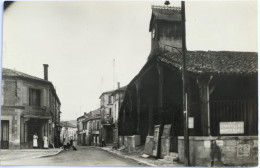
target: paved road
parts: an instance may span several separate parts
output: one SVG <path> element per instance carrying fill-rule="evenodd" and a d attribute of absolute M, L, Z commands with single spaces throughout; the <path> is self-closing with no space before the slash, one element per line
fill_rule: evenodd
<path fill-rule="evenodd" d="M 0 165 L 33 165 L 64 166 L 136 166 L 145 166 L 139 164 L 132 160 L 126 159 L 121 157 L 102 150 L 100 149 L 88 147 L 77 146 L 78 150 L 74 151 L 71 149 L 67 151 L 63 151 L 59 154 L 55 156 L 46 157 L 42 158 L 28 159 L 18 160 L 2 161 L 1 160 Z"/>

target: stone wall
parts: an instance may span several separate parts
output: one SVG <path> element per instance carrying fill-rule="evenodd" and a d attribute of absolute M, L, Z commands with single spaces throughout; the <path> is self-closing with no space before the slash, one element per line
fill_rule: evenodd
<path fill-rule="evenodd" d="M 133 152 L 137 149 L 135 148 L 141 145 L 141 139 L 140 135 L 134 135 L 132 136 L 124 136 L 124 142 L 123 142 L 125 146 L 126 151 L 129 152 Z"/>
<path fill-rule="evenodd" d="M 20 116 L 22 112 L 23 111 L 19 109 L 9 108 L 2 107 L 1 110 L 1 120 L 8 120 L 9 122 L 9 149 L 20 149 Z"/>
<path fill-rule="evenodd" d="M 258 136 L 231 136 L 209 137 L 196 137 L 192 136 L 190 139 L 190 162 L 192 166 L 256 166 L 258 163 Z M 183 137 L 178 137 L 178 147 L 179 161 L 183 163 L 185 159 L 184 156 L 184 144 Z"/>

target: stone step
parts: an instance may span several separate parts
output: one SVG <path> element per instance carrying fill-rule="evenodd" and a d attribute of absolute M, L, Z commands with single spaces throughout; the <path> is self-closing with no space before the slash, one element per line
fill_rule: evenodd
<path fill-rule="evenodd" d="M 164 160 L 168 162 L 176 162 L 178 159 L 178 157 L 168 156 L 164 156 Z"/>
<path fill-rule="evenodd" d="M 174 152 L 170 152 L 170 156 L 174 157 L 178 157 L 178 153 Z"/>

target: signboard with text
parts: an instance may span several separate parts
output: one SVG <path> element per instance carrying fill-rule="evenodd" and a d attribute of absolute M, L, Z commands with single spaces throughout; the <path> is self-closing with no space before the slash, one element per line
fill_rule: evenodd
<path fill-rule="evenodd" d="M 219 124 L 220 134 L 244 134 L 244 122 L 240 121 L 236 121 L 238 122 L 220 122 Z"/>

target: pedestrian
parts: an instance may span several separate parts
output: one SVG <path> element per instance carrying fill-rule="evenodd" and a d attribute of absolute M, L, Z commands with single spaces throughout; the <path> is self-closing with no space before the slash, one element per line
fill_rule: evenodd
<path fill-rule="evenodd" d="M 102 136 L 102 147 L 105 147 L 106 145 L 104 138 Z"/>
<path fill-rule="evenodd" d="M 70 146 L 73 146 L 73 140 L 74 139 L 70 138 Z"/>
<path fill-rule="evenodd" d="M 36 132 L 33 136 L 33 148 L 38 148 L 38 136 Z"/>
<path fill-rule="evenodd" d="M 64 138 L 63 146 L 64 150 L 67 150 L 67 144 L 65 139 Z"/>
<path fill-rule="evenodd" d="M 43 138 L 44 145 L 44 149 L 48 149 L 48 138 L 45 134 Z"/>

